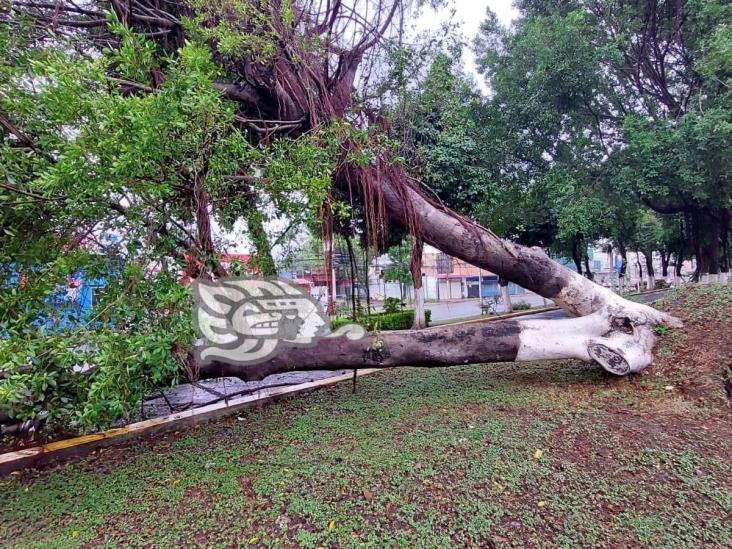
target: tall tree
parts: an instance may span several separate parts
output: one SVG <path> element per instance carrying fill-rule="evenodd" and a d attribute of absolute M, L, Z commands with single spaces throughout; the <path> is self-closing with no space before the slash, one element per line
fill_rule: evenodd
<path fill-rule="evenodd" d="M 548 163 L 561 165 L 568 161 L 589 167 L 608 161 L 627 168 L 602 184 L 620 188 L 660 214 L 687 214 L 689 247 L 694 250 L 700 272 L 719 272 L 728 242 L 730 201 L 729 169 L 724 160 L 716 157 L 726 145 L 729 106 L 727 34 L 732 16 L 728 3 L 713 0 L 674 2 L 587 2 L 580 0 L 553 2 L 526 0 L 519 3 L 523 15 L 513 33 L 500 28 L 490 13 L 477 44 L 483 66 L 500 100 L 507 105 L 527 147 L 538 146 Z"/>

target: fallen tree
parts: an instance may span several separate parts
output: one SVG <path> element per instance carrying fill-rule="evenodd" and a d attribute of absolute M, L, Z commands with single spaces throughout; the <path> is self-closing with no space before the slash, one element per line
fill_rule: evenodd
<path fill-rule="evenodd" d="M 436 202 L 379 143 L 379 136 L 388 130 L 377 109 L 354 101 L 354 84 L 358 71 L 367 74 L 378 65 L 378 46 L 390 33 L 399 32 L 407 4 L 398 0 L 267 2 L 208 4 L 204 2 L 158 2 L 151 0 L 96 2 L 82 9 L 73 2 L 41 3 L 17 0 L 10 9 L 34 18 L 40 31 L 60 30 L 87 41 L 87 47 L 120 47 L 119 31 L 113 31 L 103 11 L 110 8 L 118 22 L 156 43 L 163 55 L 174 54 L 187 40 L 185 20 L 196 22 L 228 80 L 214 83 L 214 88 L 235 105 L 237 128 L 255 145 L 271 143 L 274 137 L 295 138 L 342 124 L 356 131 L 335 130 L 338 146 L 330 196 L 322 205 L 324 236 L 333 234 L 332 200 L 341 195 L 355 196 L 363 212 L 366 238 L 376 244 L 394 223 L 402 226 L 418 240 L 552 300 L 577 318 L 558 321 L 516 320 L 479 325 L 369 335 L 364 340 L 324 339 L 313 348 L 290 348 L 264 363 L 249 367 L 217 362 L 207 365 L 186 365 L 201 377 L 228 375 L 250 380 L 285 371 L 414 365 L 435 366 L 501 361 L 570 358 L 597 362 L 615 375 L 640 371 L 651 363 L 657 325 L 679 326 L 678 321 L 647 306 L 630 302 L 553 261 L 540 248 L 528 248 L 500 239 L 496 234 Z M 185 222 L 195 227 L 198 247 L 192 254 L 213 255 L 210 222 L 213 200 L 206 191 L 207 168 L 198 176 L 184 178 L 196 184 L 179 192 L 194 206 Z M 137 83 L 110 73 L 110 85 L 118 86 L 126 94 L 155 94 L 165 77 L 161 68 L 149 72 L 147 81 Z M 258 184 L 251 166 L 245 166 L 228 178 L 228 196 L 218 196 L 217 203 L 252 195 L 251 185 Z M 30 137 L 8 125 L 3 127 L 34 152 L 38 147 Z M 230 44 L 232 35 L 250 45 L 239 53 L 222 47 L 225 38 Z M 220 276 L 224 271 L 217 265 L 193 276 Z M 368 155 L 367 162 L 354 160 L 357 152 Z M 365 7 L 370 11 L 368 22 L 358 11 Z M 269 255 L 269 249 L 259 249 L 261 257 Z M 177 230 L 170 223 L 164 230 Z"/>
<path fill-rule="evenodd" d="M 653 347 L 656 341 L 655 327 L 661 325 L 681 327 L 680 321 L 649 306 L 629 301 L 552 260 L 540 248 L 528 248 L 500 239 L 490 231 L 461 217 L 448 209 L 438 207 L 414 188 L 395 189 L 388 179 L 382 179 L 384 198 L 389 215 L 405 223 L 406 211 L 415 213 L 412 222 L 425 241 L 447 253 L 472 264 L 496 273 L 555 302 L 577 318 L 557 320 L 511 320 L 477 324 L 375 334 L 354 341 L 344 338 L 323 338 L 312 348 L 293 347 L 281 351 L 274 358 L 257 365 L 242 365 L 218 361 L 199 367 L 201 377 L 235 376 L 247 380 L 261 379 L 276 373 L 299 370 L 407 366 L 444 366 L 480 363 L 574 358 L 585 361 L 595 361 L 608 371 L 618 375 L 639 372 L 651 364 Z"/>
<path fill-rule="evenodd" d="M 198 372 L 201 378 L 236 377 L 247 381 L 263 379 L 269 375 L 294 371 L 381 368 L 403 366 L 436 367 L 482 363 L 563 359 L 576 359 L 588 362 L 595 361 L 612 374 L 623 375 L 640 371 L 651 363 L 655 336 L 648 318 L 643 313 L 630 316 L 628 310 L 609 307 L 593 314 L 578 318 L 547 320 L 509 320 L 456 325 L 406 331 L 373 333 L 355 341 L 344 337 L 319 339 L 312 348 L 291 347 L 280 350 L 276 356 L 259 364 L 247 365 L 216 361 L 200 366 Z"/>

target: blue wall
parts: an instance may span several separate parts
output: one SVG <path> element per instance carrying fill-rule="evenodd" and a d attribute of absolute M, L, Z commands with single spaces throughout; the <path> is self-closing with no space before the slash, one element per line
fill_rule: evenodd
<path fill-rule="evenodd" d="M 48 302 L 52 307 L 52 311 L 38 319 L 37 325 L 44 326 L 49 329 L 67 329 L 85 325 L 90 318 L 95 302 L 95 296 L 98 301 L 100 291 L 107 287 L 107 279 L 103 277 L 87 277 L 82 273 L 76 273 L 73 278 L 79 284 L 71 293 L 69 286 L 61 286 L 49 296 Z"/>

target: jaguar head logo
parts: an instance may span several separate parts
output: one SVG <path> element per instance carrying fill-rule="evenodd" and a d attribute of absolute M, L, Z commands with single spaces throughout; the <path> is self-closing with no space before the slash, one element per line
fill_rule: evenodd
<path fill-rule="evenodd" d="M 260 363 L 274 356 L 279 348 L 286 346 L 310 346 L 320 337 L 344 336 L 354 340 L 364 336 L 365 332 L 361 326 L 355 325 L 344 326 L 335 333 L 330 333 L 328 318 L 317 301 L 290 281 L 283 279 L 264 280 L 227 278 L 216 281 L 195 280 L 193 284 L 195 304 L 194 321 L 199 332 L 204 339 L 204 344 L 196 348 L 196 358 L 202 365 L 219 359 L 242 365 Z"/>

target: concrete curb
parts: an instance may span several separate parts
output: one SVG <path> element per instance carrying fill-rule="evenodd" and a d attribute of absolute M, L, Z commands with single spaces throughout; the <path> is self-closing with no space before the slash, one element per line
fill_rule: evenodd
<path fill-rule="evenodd" d="M 0 477 L 23 469 L 40 467 L 68 458 L 85 456 L 96 450 L 136 439 L 173 431 L 186 427 L 190 427 L 231 415 L 242 410 L 287 396 L 300 394 L 341 382 L 353 379 L 353 373 L 341 375 L 291 386 L 263 389 L 252 394 L 165 416 L 135 423 L 123 427 L 83 436 L 53 442 L 43 445 L 6 453 L 0 455 Z M 358 377 L 376 372 L 381 369 L 362 369 L 357 371 Z"/>

